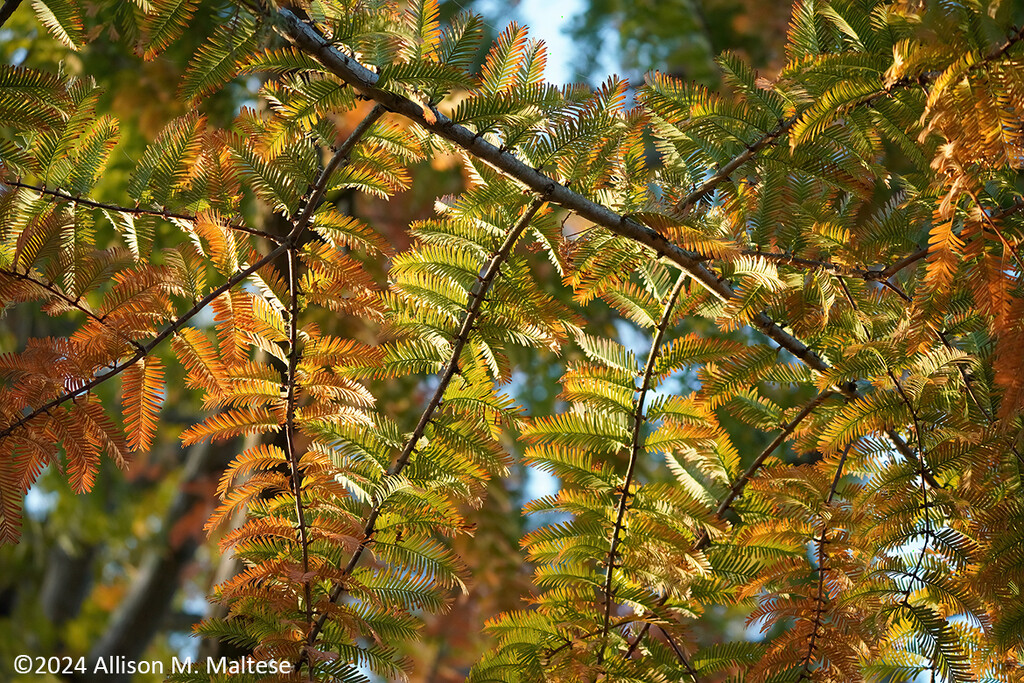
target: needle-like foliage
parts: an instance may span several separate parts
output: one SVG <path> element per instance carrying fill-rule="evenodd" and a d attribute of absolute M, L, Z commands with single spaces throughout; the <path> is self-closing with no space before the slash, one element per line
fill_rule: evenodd
<path fill-rule="evenodd" d="M 222 2 L 220 23 L 190 61 L 178 93 L 193 108 L 235 79 L 260 78 L 261 107 L 243 107 L 223 129 L 195 109 L 170 121 L 140 157 L 118 204 L 91 197 L 119 136 L 118 121 L 99 112 L 100 92 L 89 77 L 0 65 L 0 298 L 5 306 L 32 304 L 75 325 L 69 336 L 32 339 L 0 358 L 0 539 L 17 541 L 22 497 L 46 466 L 62 470 L 75 491 L 89 490 L 104 456 L 120 465 L 159 438 L 170 355 L 208 415 L 179 434 L 183 444 L 246 442 L 224 471 L 207 528 L 243 567 L 211 596 L 227 609 L 196 631 L 295 668 L 281 680 L 401 680 L 424 621 L 449 609 L 477 580 L 457 549 L 472 541 L 480 505 L 514 461 L 513 434 L 525 445 L 521 462 L 557 477 L 559 489 L 525 505 L 541 522 L 521 539 L 534 590 L 485 625 L 489 644 L 467 676 L 471 681 L 791 681 L 1018 681 L 1024 673 L 1024 516 L 1020 438 L 1024 396 L 1024 194 L 1024 29 L 1013 27 L 1013 3 L 797 0 L 793 8 L 784 67 L 769 80 L 732 53 L 722 54 L 723 93 L 656 72 L 642 86 L 611 77 L 595 91 L 544 82 L 545 48 L 515 23 L 480 48 L 481 19 L 463 13 L 442 26 L 437 2 Z M 349 215 L 339 196 L 356 192 L 399 203 L 420 175 L 454 163 L 463 183 L 393 244 L 369 218 Z M 155 59 L 188 28 L 198 0 L 157 0 L 130 4 L 131 43 L 145 60 Z M 522 357 L 562 357 L 561 393 L 555 414 L 528 415 L 513 396 Z M 90 18 L 77 0 L 33 2 L 41 23 L 71 50 L 88 41 Z M 694 630 L 726 605 L 765 637 L 707 644 Z M 121 407 L 103 406 L 99 386 L 120 382 Z M 251 220 L 253 202 L 275 217 L 277 230 Z M 393 385 L 415 389 L 394 405 L 379 399 Z M 607 315 L 627 320 L 635 332 L 616 339 Z M 198 669 L 179 680 L 210 680 Z M 481 72 L 468 70 L 483 49 Z"/>

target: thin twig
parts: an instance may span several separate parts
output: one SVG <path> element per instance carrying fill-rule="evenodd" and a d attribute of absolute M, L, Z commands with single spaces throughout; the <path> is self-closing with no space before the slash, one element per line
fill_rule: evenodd
<path fill-rule="evenodd" d="M 168 220 L 172 219 L 193 222 L 199 221 L 200 217 L 194 214 L 187 214 L 154 209 L 147 209 L 140 207 L 129 207 L 96 201 L 85 197 L 74 195 L 59 189 L 51 189 L 18 181 L 0 179 L 0 184 L 33 191 L 41 195 L 84 206 L 129 214 L 135 216 L 150 216 Z M 277 243 L 282 243 L 282 238 L 276 235 L 240 224 L 234 223 L 228 223 L 223 226 L 232 230 L 242 232 Z"/>
<path fill-rule="evenodd" d="M 815 539 L 818 547 L 817 554 L 818 576 L 815 613 L 811 634 L 809 638 L 808 650 L 803 660 L 802 669 L 799 680 L 810 679 L 810 666 L 814 651 L 817 647 L 818 629 L 823 626 L 822 619 L 826 604 L 824 593 L 824 585 L 825 573 L 829 570 L 826 566 L 828 559 L 825 547 L 828 542 L 826 535 L 828 528 L 827 522 L 823 517 L 818 540 Z M 843 449 L 835 474 L 825 501 L 825 505 L 831 505 L 844 469 L 845 461 L 852 446 L 851 442 Z"/>
<path fill-rule="evenodd" d="M 659 627 L 660 630 L 681 664 L 686 670 L 688 675 L 693 679 L 694 683 L 697 683 L 697 673 L 682 650 L 669 633 L 663 628 Z"/>
<path fill-rule="evenodd" d="M 107 323 L 106 316 L 100 316 L 81 303 L 81 297 L 73 299 L 51 283 L 35 279 L 28 273 L 22 273 L 4 268 L 0 268 L 0 275 L 28 282 L 40 287 L 73 308 L 85 314 L 88 318 L 110 330 L 139 352 L 143 347 L 138 341 L 129 337 L 121 330 Z"/>
<path fill-rule="evenodd" d="M 475 294 L 472 295 L 459 331 L 454 340 L 448 362 L 439 379 L 439 383 L 412 433 L 405 443 L 402 452 L 389 468 L 385 476 L 394 477 L 401 473 L 409 462 L 442 400 L 444 393 L 454 376 L 459 373 L 459 361 L 472 331 L 482 312 L 487 293 L 498 275 L 502 266 L 512 252 L 514 246 L 537 212 L 547 200 L 541 195 L 532 202 L 487 264 L 480 275 Z M 353 572 L 370 544 L 376 531 L 376 524 L 382 509 L 382 502 L 374 505 L 366 519 L 361 542 L 341 572 L 341 576 L 348 576 Z M 312 646 L 326 622 L 328 614 L 325 610 L 320 615 L 307 637 L 307 645 Z M 337 581 L 330 595 L 330 602 L 336 603 L 345 591 L 344 583 Z"/>
<path fill-rule="evenodd" d="M 543 657 L 548 660 L 555 655 L 576 643 L 581 642 L 598 635 L 602 632 L 602 628 L 597 628 L 571 639 L 559 636 L 565 640 L 563 644 L 551 650 L 543 651 Z M 630 624 L 640 620 L 640 617 L 634 615 L 618 618 L 612 625 L 613 630 Z"/>
<path fill-rule="evenodd" d="M 794 115 L 785 120 L 780 120 L 776 127 L 748 146 L 739 154 L 723 166 L 699 187 L 677 203 L 675 210 L 684 213 L 709 194 L 720 184 L 727 179 L 741 166 L 755 157 L 759 152 L 772 144 L 791 129 L 799 119 L 799 115 Z"/>
<path fill-rule="evenodd" d="M 645 413 L 646 399 L 651 387 L 659 351 L 672 318 L 676 303 L 683 286 L 688 277 L 685 272 L 680 274 L 666 301 L 652 341 L 634 411 L 631 449 L 621 493 L 619 498 L 607 562 L 605 581 L 603 586 L 604 610 L 601 644 L 597 658 L 597 665 L 602 664 L 607 644 L 613 598 L 612 586 L 614 570 L 616 565 L 619 545 L 625 517 L 631 495 L 630 491 L 641 449 L 641 435 L 646 419 Z"/>
<path fill-rule="evenodd" d="M 804 406 L 795 417 L 783 426 L 782 430 L 772 441 L 751 463 L 743 474 L 734 482 L 725 498 L 721 501 L 716 511 L 716 516 L 721 519 L 731 506 L 733 502 L 742 492 L 748 482 L 759 469 L 765 461 L 800 424 L 805 419 L 821 404 L 835 394 L 831 389 L 822 392 Z M 709 540 L 703 544 L 705 548 Z"/>
<path fill-rule="evenodd" d="M 286 239 L 291 243 L 297 243 L 302 233 L 311 221 L 313 213 L 319 206 L 322 199 L 327 190 L 329 180 L 335 171 L 349 163 L 352 152 L 356 145 L 372 126 L 386 111 L 382 105 L 376 104 L 340 146 L 322 171 L 309 197 L 295 221 L 292 229 Z"/>
<path fill-rule="evenodd" d="M 916 456 L 901 436 L 895 430 L 890 428 L 884 431 L 896 448 L 908 461 L 916 461 Z M 859 314 L 859 308 L 844 279 L 840 277 L 838 281 L 846 299 L 855 313 Z M 925 468 L 922 473 L 927 483 L 934 488 L 942 488 L 931 473 L 929 469 Z M 852 400 L 860 396 L 852 382 L 843 393 Z M 909 300 L 908 296 L 899 289 L 894 283 L 885 283 L 902 296 L 905 300 Z M 862 321 L 861 325 L 867 338 L 872 338 L 870 329 Z"/>
<path fill-rule="evenodd" d="M 929 544 L 935 535 L 931 518 L 931 508 L 925 474 L 927 470 L 925 462 L 925 449 L 922 432 L 917 412 L 901 385 L 891 371 L 887 371 L 890 378 L 894 383 L 903 401 L 912 414 L 917 442 L 917 451 L 920 477 L 921 505 L 925 527 L 923 544 L 913 569 L 908 573 L 920 582 L 918 573 L 928 552 Z M 909 599 L 911 585 L 908 584 L 904 593 L 904 603 Z"/>
<path fill-rule="evenodd" d="M 304 580 L 303 585 L 306 618 L 308 629 L 313 627 L 313 610 L 308 547 L 309 540 L 304 507 L 302 501 L 302 475 L 295 443 L 296 387 L 297 364 L 299 360 L 298 339 L 299 289 L 297 269 L 298 265 L 294 245 L 289 241 L 288 249 L 289 331 L 289 348 L 287 374 L 286 418 L 285 423 L 286 444 L 292 490 L 294 497 Z M 306 652 L 307 662 L 311 671 L 313 663 Z"/>
<path fill-rule="evenodd" d="M 771 454 L 796 428 L 816 408 L 836 392 L 829 390 L 820 394 L 805 406 L 795 418 L 783 426 L 782 432 L 759 454 L 743 474 L 734 482 L 725 498 L 721 501 L 716 510 L 716 518 L 722 519 L 731 506 L 733 501 L 740 495 L 748 482 Z M 630 657 L 650 629 L 651 623 L 647 621 L 625 651 L 624 658 Z M 701 551 L 709 547 L 711 542 L 710 535 L 703 530 L 695 546 L 695 551 Z M 668 596 L 664 595 L 659 602 L 659 607 L 667 602 Z"/>
<path fill-rule="evenodd" d="M 876 276 L 867 278 L 882 281 L 886 281 L 904 269 L 915 264 L 929 255 L 930 247 L 924 247 L 878 272 Z M 1024 209 L 1024 200 L 1018 199 L 1010 206 L 990 216 L 986 214 L 986 218 L 991 224 L 1004 219 Z M 984 212 L 979 203 L 979 208 Z"/>
<path fill-rule="evenodd" d="M 118 375 L 152 352 L 159 344 L 175 333 L 219 296 L 232 288 L 254 272 L 271 262 L 286 251 L 285 245 L 280 245 L 250 266 L 238 272 L 221 285 L 215 288 L 180 317 L 162 330 L 148 343 L 143 345 L 135 354 L 126 361 L 116 364 L 110 371 L 87 382 L 76 389 L 67 392 L 57 397 L 0 430 L 0 442 L 19 428 L 60 405 L 90 391 L 97 386 Z"/>
<path fill-rule="evenodd" d="M 817 645 L 818 631 L 822 624 L 826 603 L 824 596 L 824 581 L 827 568 L 825 564 L 828 560 L 825 548 L 827 541 L 826 537 L 827 525 L 823 520 L 821 527 L 819 538 L 815 539 L 818 546 L 817 550 L 818 578 L 815 599 L 815 612 L 812 624 L 812 631 L 808 640 L 808 649 L 803 659 L 802 669 L 797 681 L 810 679 L 810 665 Z"/>
<path fill-rule="evenodd" d="M 0 5 L 0 27 L 2 27 L 10 17 L 18 8 L 22 1 L 23 0 L 6 0 L 1 7 Z"/>

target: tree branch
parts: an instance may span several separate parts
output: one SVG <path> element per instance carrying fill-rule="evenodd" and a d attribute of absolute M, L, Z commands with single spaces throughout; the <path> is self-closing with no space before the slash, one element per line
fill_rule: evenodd
<path fill-rule="evenodd" d="M 43 289 L 72 308 L 81 312 L 95 322 L 109 329 L 138 351 L 142 351 L 142 345 L 137 341 L 127 336 L 121 331 L 107 323 L 104 316 L 99 316 L 87 307 L 81 304 L 81 297 L 73 299 L 51 283 L 35 279 L 28 272 L 22 273 L 4 268 L 0 268 L 0 275 L 31 283 Z"/>
<path fill-rule="evenodd" d="M 400 474 L 409 463 L 419 442 L 439 405 L 450 382 L 458 371 L 460 357 L 469 339 L 469 335 L 481 314 L 486 295 L 516 243 L 536 213 L 547 200 L 541 195 L 531 203 L 515 226 L 510 230 L 503 243 L 494 254 L 481 273 L 476 293 L 472 296 L 460 329 L 454 340 L 448 363 L 440 377 L 438 385 L 412 433 L 405 443 L 402 452 L 384 475 L 390 477 Z M 342 571 L 342 576 L 348 576 L 355 569 L 372 540 L 381 510 L 381 502 L 371 509 L 364 526 L 363 539 Z M 320 615 L 307 637 L 307 645 L 312 646 L 317 636 L 325 625 L 328 614 L 325 610 Z M 344 584 L 338 582 L 330 594 L 330 602 L 336 603 L 344 592 Z"/>
<path fill-rule="evenodd" d="M 835 394 L 834 390 L 826 390 L 807 403 L 795 417 L 783 426 L 782 430 L 751 463 L 746 470 L 733 484 L 729 491 L 716 510 L 716 516 L 721 520 L 731 506 L 734 500 L 741 494 L 747 483 L 760 468 L 766 460 L 800 424 L 805 419 L 821 404 Z M 709 537 L 705 536 L 706 542 L 698 545 L 698 549 L 704 549 L 710 541 Z"/>
<path fill-rule="evenodd" d="M 215 288 L 179 318 L 159 332 L 149 343 L 145 344 L 132 356 L 126 361 L 116 364 L 112 370 L 85 383 L 76 389 L 67 392 L 57 397 L 0 430 L 0 441 L 12 434 L 15 430 L 54 408 L 83 394 L 121 373 L 149 354 L 161 343 L 175 333 L 219 296 L 242 281 L 254 272 L 271 262 L 286 251 L 286 247 L 282 244 L 252 265 L 238 272 L 221 285 Z"/>
<path fill-rule="evenodd" d="M 821 393 L 806 405 L 797 416 L 785 425 L 779 435 L 758 455 L 747 469 L 733 484 L 725 498 L 721 501 L 715 513 L 717 518 L 722 519 L 734 501 L 742 492 L 748 482 L 771 454 L 796 428 L 807 417 L 822 403 L 836 393 L 830 390 Z M 629 658 L 646 635 L 650 628 L 652 622 L 646 622 L 626 651 L 624 657 Z M 711 539 L 707 533 L 702 533 L 694 549 L 700 551 L 705 549 L 710 545 Z M 663 605 L 667 600 L 668 596 L 664 595 L 658 605 Z"/>
<path fill-rule="evenodd" d="M 597 657 L 597 665 L 603 663 L 609 632 L 612 603 L 612 587 L 614 570 L 617 562 L 618 548 L 630 497 L 630 492 L 641 447 L 640 439 L 643 426 L 646 422 L 645 410 L 647 394 L 649 393 L 660 348 L 672 318 L 676 303 L 683 286 L 688 277 L 685 272 L 679 276 L 666 301 L 652 341 L 634 411 L 631 449 L 617 509 L 610 546 L 607 557 L 605 582 L 603 587 L 604 611 L 600 650 Z"/>
<path fill-rule="evenodd" d="M 799 115 L 794 115 L 784 121 L 780 120 L 777 126 L 750 145 L 742 152 L 722 167 L 699 187 L 677 203 L 676 210 L 680 212 L 685 212 L 710 193 L 722 182 L 728 179 L 734 171 L 753 158 L 763 149 L 774 143 L 777 139 L 786 134 L 799 120 Z"/>
<path fill-rule="evenodd" d="M 884 282 L 902 270 L 927 257 L 930 252 L 929 247 L 926 246 L 878 272 L 872 277 L 865 278 Z M 1002 220 L 1024 209 L 1024 200 L 1018 199 L 1015 203 L 991 216 L 984 214 L 984 210 L 979 203 L 979 210 L 985 215 L 986 220 L 992 224 L 996 221 Z M 867 271 L 868 274 L 876 271 Z"/>
<path fill-rule="evenodd" d="M 657 254 L 666 256 L 714 295 L 726 302 L 736 296 L 731 286 L 701 262 L 702 257 L 678 246 L 659 233 L 586 198 L 519 160 L 512 154 L 491 144 L 465 127 L 456 124 L 439 112 L 432 110 L 430 120 L 424 115 L 424 106 L 402 96 L 377 87 L 379 76 L 337 49 L 310 25 L 288 9 L 281 9 L 278 14 L 284 26 L 284 35 L 302 50 L 316 59 L 334 74 L 363 94 L 386 108 L 414 121 L 424 128 L 451 142 L 541 194 L 549 201 L 559 205 L 596 224 L 650 248 Z M 762 312 L 751 318 L 751 324 L 814 370 L 824 374 L 830 369 L 828 364 L 805 344 Z M 918 81 L 901 80 L 889 88 L 864 98 L 860 104 L 871 104 L 877 99 L 890 93 L 890 89 Z M 861 396 L 853 384 L 842 389 L 843 393 L 852 398 Z M 688 205 L 679 207 L 684 212 Z"/>
<path fill-rule="evenodd" d="M 287 238 L 288 242 L 297 243 L 301 234 L 311 221 L 313 212 L 317 209 L 326 192 L 328 181 L 335 171 L 349 163 L 351 154 L 359 140 L 367 133 L 372 126 L 387 110 L 381 105 L 377 103 L 365 118 L 364 117 L 348 137 L 336 150 L 334 155 L 322 171 L 310 195 Z"/>
<path fill-rule="evenodd" d="M 1 7 L 0 5 L 0 27 L 2 27 L 10 17 L 18 8 L 22 1 L 23 0 L 6 0 Z"/>
<path fill-rule="evenodd" d="M 96 201 L 85 197 L 73 195 L 58 189 L 49 189 L 44 186 L 39 186 L 16 181 L 0 179 L 0 184 L 34 191 L 44 196 L 49 196 L 59 200 L 90 207 L 130 214 L 136 216 L 152 216 L 167 220 L 172 219 L 189 221 L 194 223 L 200 219 L 197 215 L 172 212 L 164 210 L 146 209 L 139 207 L 128 207 Z M 282 243 L 282 238 L 273 234 L 235 223 L 230 223 L 225 225 L 228 229 L 239 231 L 277 243 Z"/>

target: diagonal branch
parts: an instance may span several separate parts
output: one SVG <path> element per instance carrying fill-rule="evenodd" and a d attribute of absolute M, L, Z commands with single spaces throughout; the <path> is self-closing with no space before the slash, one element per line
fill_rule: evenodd
<path fill-rule="evenodd" d="M 70 307 L 83 313 L 91 320 L 109 329 L 138 351 L 142 351 L 142 345 L 136 340 L 129 337 L 122 331 L 110 325 L 106 320 L 106 316 L 99 316 L 89 308 L 81 303 L 82 298 L 73 299 L 51 283 L 35 279 L 28 272 L 24 273 L 0 267 L 0 275 L 30 283 L 43 289 Z"/>
<path fill-rule="evenodd" d="M 794 115 L 785 120 L 780 120 L 776 127 L 748 146 L 738 155 L 722 167 L 698 188 L 679 201 L 675 208 L 680 212 L 685 212 L 713 191 L 717 186 L 730 177 L 733 172 L 752 159 L 762 150 L 768 147 L 785 134 L 799 121 L 799 115 Z"/>
<path fill-rule="evenodd" d="M 715 514 L 718 519 L 723 519 L 725 514 L 730 508 L 733 502 L 742 492 L 748 482 L 771 454 L 813 411 L 837 392 L 829 390 L 821 393 L 813 399 L 789 422 L 784 425 L 780 433 L 754 460 L 743 474 L 735 481 L 727 494 L 720 503 Z M 627 648 L 624 657 L 629 658 L 645 637 L 651 626 L 651 622 L 647 621 Z M 707 532 L 702 534 L 695 547 L 697 551 L 704 550 L 710 546 L 711 540 Z M 667 593 L 659 602 L 659 606 L 668 601 Z"/>
<path fill-rule="evenodd" d="M 287 238 L 290 242 L 297 243 L 302 233 L 312 220 L 313 213 L 319 206 L 327 190 L 328 182 L 333 173 L 349 163 L 352 152 L 359 141 L 369 130 L 376 121 L 381 118 L 386 111 L 382 105 L 377 104 L 371 110 L 360 122 L 348 137 L 335 151 L 334 155 L 322 171 L 308 199 L 294 222 L 294 226 Z"/>
<path fill-rule="evenodd" d="M 423 128 L 450 142 L 542 195 L 549 201 L 566 209 L 593 223 L 650 248 L 660 257 L 666 257 L 680 267 L 715 296 L 724 301 L 730 301 L 736 295 L 728 282 L 703 264 L 703 257 L 674 244 L 657 231 L 571 190 L 540 171 L 529 166 L 507 150 L 497 147 L 469 129 L 454 123 L 443 114 L 431 108 L 428 116 L 423 104 L 376 86 L 380 76 L 335 47 L 312 26 L 290 10 L 282 9 L 278 11 L 279 31 L 300 49 L 319 61 L 327 69 L 366 97 L 376 101 L 380 105 L 413 121 Z M 762 312 L 752 317 L 750 323 L 774 341 L 818 372 L 827 372 L 829 365 L 805 344 L 788 332 Z M 867 104 L 888 93 L 884 90 L 865 99 Z M 691 205 L 680 205 L 678 210 L 685 212 Z M 756 148 L 764 150 L 766 143 Z"/>
<path fill-rule="evenodd" d="M 827 605 L 827 601 L 824 594 L 825 588 L 825 576 L 828 569 L 826 565 L 829 559 L 826 551 L 828 524 L 823 522 L 820 529 L 820 535 L 815 540 L 817 547 L 817 556 L 818 574 L 814 599 L 815 603 L 815 609 L 812 624 L 812 630 L 808 638 L 808 648 L 802 660 L 801 669 L 797 682 L 811 679 L 811 665 L 815 651 L 818 647 L 819 630 L 823 625 L 823 619 Z"/>
<path fill-rule="evenodd" d="M 443 114 L 432 109 L 428 118 L 422 104 L 378 87 L 379 76 L 335 47 L 314 28 L 290 10 L 281 8 L 278 13 L 284 35 L 302 50 L 316 59 L 330 71 L 365 96 L 377 102 L 388 110 L 400 114 L 440 137 L 449 141 L 547 198 L 551 202 L 569 210 L 594 223 L 647 246 L 660 255 L 665 255 L 682 267 L 703 285 L 722 299 L 732 298 L 731 288 L 721 283 L 716 275 L 702 265 L 693 254 L 668 241 L 663 235 L 586 198 L 562 185 L 544 173 L 526 164 L 509 151 L 499 148 L 468 128 L 455 124 Z"/>
<path fill-rule="evenodd" d="M 459 361 L 469 339 L 470 333 L 480 317 L 487 294 L 516 243 L 547 199 L 541 195 L 531 203 L 482 271 L 459 330 L 454 340 L 448 362 L 439 379 L 439 383 L 412 433 L 406 441 L 401 453 L 388 470 L 385 476 L 392 477 L 401 473 L 409 463 L 421 438 L 439 406 L 450 382 L 459 371 Z M 382 503 L 377 503 L 371 510 L 364 525 L 362 541 L 342 571 L 342 576 L 349 576 L 355 569 L 372 540 L 376 530 L 376 524 L 382 509 Z M 307 645 L 312 646 L 327 620 L 328 612 L 323 611 L 307 636 Z M 330 602 L 336 603 L 344 593 L 344 584 L 337 581 L 330 595 Z"/>
<path fill-rule="evenodd" d="M 727 494 L 720 503 L 716 511 L 716 516 L 721 519 L 730 508 L 735 499 L 740 495 L 748 482 L 761 467 L 765 461 L 799 425 L 806 418 L 821 404 L 835 394 L 835 391 L 828 390 L 819 394 L 802 408 L 800 412 L 791 420 L 783 426 L 782 430 L 761 452 L 735 481 Z M 699 550 L 707 547 L 710 541 L 709 537 L 705 536 L 706 541 L 698 545 Z"/>
<path fill-rule="evenodd" d="M 606 574 L 603 588 L 604 610 L 600 649 L 596 660 L 599 666 L 603 661 L 609 633 L 613 594 L 612 587 L 614 571 L 618 556 L 618 548 L 631 493 L 630 491 L 641 449 L 641 432 L 646 421 L 645 410 L 647 396 L 651 387 L 659 351 L 673 316 L 674 309 L 683 285 L 689 277 L 683 272 L 678 278 L 667 299 L 653 338 L 633 416 L 632 441 L 629 459 L 618 504 L 606 566 Z"/>
<path fill-rule="evenodd" d="M 0 6 L 0 27 L 4 26 L 3 25 L 18 8 L 22 1 L 23 0 L 5 0 L 2 6 Z"/>
<path fill-rule="evenodd" d="M 908 462 L 916 462 L 917 457 L 914 452 L 894 428 L 887 428 L 885 433 L 895 447 Z M 838 281 L 846 299 L 854 312 L 859 312 L 859 308 L 844 279 L 840 277 Z M 926 483 L 933 488 L 942 488 L 928 468 L 922 465 L 921 475 Z M 909 297 L 895 284 L 886 282 L 889 288 L 893 289 L 905 299 L 909 301 Z M 872 336 L 866 324 L 861 323 L 865 334 L 869 340 Z M 855 391 L 844 392 L 850 398 L 855 398 L 860 395 Z"/>
<path fill-rule="evenodd" d="M 0 430 L 0 442 L 19 428 L 62 404 L 90 391 L 97 386 L 120 374 L 153 351 L 157 346 L 184 326 L 222 294 L 241 282 L 255 272 L 286 252 L 286 247 L 281 245 L 251 265 L 238 272 L 222 284 L 211 291 L 181 316 L 162 330 L 149 342 L 141 346 L 135 354 L 126 360 L 115 365 L 110 371 L 91 380 L 72 390 L 57 397 Z"/>
<path fill-rule="evenodd" d="M 285 37 L 316 59 L 330 71 L 364 95 L 386 108 L 414 121 L 422 127 L 453 143 L 544 196 L 546 200 L 559 205 L 606 229 L 651 248 L 657 254 L 669 258 L 714 295 L 724 301 L 730 301 L 736 295 L 729 283 L 704 265 L 700 256 L 678 246 L 650 227 L 642 225 L 565 187 L 538 170 L 530 167 L 506 150 L 496 147 L 465 127 L 456 124 L 432 108 L 428 118 L 422 104 L 378 87 L 379 76 L 336 48 L 312 26 L 288 9 L 282 9 L 277 16 L 283 21 Z M 750 319 L 751 324 L 814 370 L 825 374 L 830 366 L 805 344 L 780 326 L 762 311 Z M 888 94 L 888 89 L 864 98 L 863 103 L 870 105 L 878 98 Z M 843 389 L 843 393 L 852 398 L 860 395 L 853 384 Z M 678 207 L 684 213 L 690 205 Z M 902 81 L 891 87 L 904 85 Z"/>
<path fill-rule="evenodd" d="M 876 273 L 872 271 L 866 271 L 874 276 L 865 279 L 875 279 L 884 282 L 904 269 L 926 258 L 930 252 L 929 247 L 924 247 Z M 1019 199 L 1011 205 L 990 216 L 985 213 L 981 205 L 975 200 L 986 221 L 994 227 L 995 223 L 1019 212 L 1024 209 L 1024 199 Z"/>

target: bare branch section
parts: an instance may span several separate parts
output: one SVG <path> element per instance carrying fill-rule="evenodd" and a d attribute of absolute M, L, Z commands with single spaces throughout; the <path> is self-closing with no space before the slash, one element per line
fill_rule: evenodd
<path fill-rule="evenodd" d="M 4 26 L 3 25 L 18 8 L 22 1 L 23 0 L 6 0 L 1 7 L 0 5 L 0 27 Z"/>
<path fill-rule="evenodd" d="M 0 180 L 0 184 L 30 190 L 38 193 L 42 196 L 48 196 L 58 200 L 89 207 L 107 210 L 137 216 L 150 216 L 168 220 L 173 219 L 194 222 L 198 221 L 199 217 L 193 214 L 180 213 L 154 209 L 147 209 L 140 207 L 129 207 L 96 201 L 88 198 L 71 194 L 59 189 L 51 189 L 44 187 L 11 180 Z M 241 232 L 277 243 L 282 241 L 279 236 L 237 223 L 231 223 L 224 226 L 229 229 Z"/>
<path fill-rule="evenodd" d="M 303 576 L 303 597 L 307 627 L 310 632 L 321 627 L 314 624 L 314 611 L 309 556 L 309 529 L 302 497 L 303 485 L 303 472 L 300 466 L 301 457 L 296 447 L 297 370 L 300 359 L 299 336 L 300 290 L 297 251 L 302 242 L 303 233 L 312 221 L 315 212 L 323 201 L 332 177 L 337 170 L 348 164 L 354 148 L 386 111 L 381 105 L 375 105 L 337 149 L 309 190 L 307 199 L 292 223 L 292 227 L 285 240 L 287 251 L 287 280 L 289 299 L 288 307 L 289 315 L 288 325 L 289 347 L 286 381 L 287 390 L 285 428 L 285 441 L 292 491 L 295 503 L 296 522 L 300 547 Z M 311 669 L 308 650 L 305 654 Z"/>
<path fill-rule="evenodd" d="M 647 396 L 651 387 L 659 351 L 673 316 L 673 311 L 687 276 L 684 272 L 678 278 L 665 303 L 662 315 L 653 338 L 633 416 L 632 440 L 630 455 L 617 507 L 616 517 L 607 559 L 605 580 L 603 588 L 604 609 L 601 644 L 597 659 L 599 665 L 603 660 L 609 634 L 613 594 L 612 587 L 614 571 L 618 556 L 618 548 L 631 495 L 631 489 L 641 449 L 641 433 L 646 420 L 645 412 Z"/>
<path fill-rule="evenodd" d="M 733 172 L 752 159 L 762 150 L 770 146 L 787 133 L 799 121 L 799 115 L 794 115 L 788 119 L 779 122 L 777 126 L 750 145 L 742 152 L 722 167 L 699 187 L 684 198 L 676 205 L 676 209 L 681 212 L 685 212 L 699 201 L 712 193 L 719 184 L 729 178 Z"/>
<path fill-rule="evenodd" d="M 517 242 L 547 198 L 541 195 L 531 203 L 482 271 L 476 291 L 472 296 L 458 333 L 455 338 L 447 365 L 440 376 L 438 385 L 412 433 L 405 443 L 401 453 L 388 470 L 386 476 L 395 476 L 401 473 L 409 463 L 421 438 L 424 434 L 442 400 L 444 394 L 453 377 L 458 373 L 459 361 L 474 326 L 480 317 L 487 294 Z M 381 511 L 381 503 L 371 509 L 364 526 L 363 539 L 342 571 L 342 576 L 348 576 L 355 569 L 371 542 L 376 531 L 376 524 Z M 312 646 L 327 620 L 328 614 L 325 610 L 320 615 L 307 637 L 307 645 Z M 336 603 L 344 593 L 344 584 L 338 582 L 330 594 L 330 602 Z"/>

